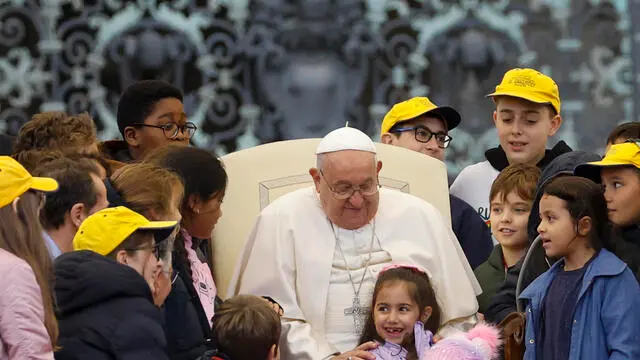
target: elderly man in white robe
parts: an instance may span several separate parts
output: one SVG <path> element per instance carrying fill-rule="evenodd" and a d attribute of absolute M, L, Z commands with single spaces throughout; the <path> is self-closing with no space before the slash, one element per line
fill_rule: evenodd
<path fill-rule="evenodd" d="M 478 307 L 475 297 L 481 290 L 455 236 L 435 207 L 419 198 L 396 190 L 380 189 L 377 176 L 383 164 L 376 159 L 376 147 L 367 135 L 356 129 L 346 127 L 330 132 L 317 147 L 317 167 L 309 170 L 316 186 L 295 191 L 281 197 L 263 209 L 255 224 L 238 263 L 228 292 L 230 296 L 242 293 L 268 295 L 280 303 L 284 309 L 281 345 L 282 360 L 321 359 L 347 360 L 376 359 L 367 351 L 376 345 L 370 343 L 357 345 L 371 304 L 373 289 L 379 270 L 392 263 L 406 263 L 418 265 L 426 269 L 431 279 L 441 307 L 443 321 L 464 319 L 472 322 Z"/>

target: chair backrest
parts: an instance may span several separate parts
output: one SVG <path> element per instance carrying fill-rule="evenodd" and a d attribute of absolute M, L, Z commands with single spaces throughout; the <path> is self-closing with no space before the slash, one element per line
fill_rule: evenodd
<path fill-rule="evenodd" d="M 221 157 L 229 178 L 222 210 L 223 214 L 212 235 L 214 271 L 220 297 L 224 299 L 235 266 L 244 244 L 260 211 L 270 203 L 282 195 L 297 189 L 314 185 L 308 170 L 316 165 L 315 150 L 321 139 L 303 139 L 270 143 L 232 153 Z M 443 162 L 413 151 L 391 145 L 377 144 L 378 158 L 383 164 L 379 177 L 382 185 L 415 195 L 429 202 L 440 210 L 446 222 L 450 225 L 450 217 L 447 176 L 446 168 Z"/>

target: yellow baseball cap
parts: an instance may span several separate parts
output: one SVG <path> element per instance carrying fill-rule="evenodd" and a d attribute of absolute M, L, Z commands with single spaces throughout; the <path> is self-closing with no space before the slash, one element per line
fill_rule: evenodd
<path fill-rule="evenodd" d="M 552 78 L 536 70 L 528 68 L 515 68 L 506 72 L 500 84 L 496 87 L 495 92 L 487 95 L 488 97 L 503 96 L 509 96 L 523 99 L 540 104 L 550 104 L 559 115 L 561 107 L 561 104 L 558 86 Z"/>
<path fill-rule="evenodd" d="M 8 156 L 0 156 L 0 208 L 9 204 L 15 199 L 30 189 L 46 192 L 51 192 L 58 189 L 58 184 L 55 179 L 43 177 L 34 177 L 18 162 L 14 159 Z"/>
<path fill-rule="evenodd" d="M 626 142 L 623 143 L 612 145 L 602 160 L 579 165 L 574 171 L 574 175 L 585 177 L 590 179 L 597 183 L 601 182 L 600 172 L 603 167 L 622 166 L 633 166 L 640 169 L 640 143 L 634 142 Z"/>
<path fill-rule="evenodd" d="M 454 128 L 460 123 L 461 119 L 460 114 L 454 109 L 452 107 L 444 106 L 439 107 L 432 103 L 428 97 L 415 97 L 408 100 L 395 104 L 385 116 L 381 126 L 381 134 L 388 133 L 393 126 L 400 122 L 410 120 L 422 115 L 429 113 L 433 114 L 443 119 L 446 123 L 448 131 Z"/>
<path fill-rule="evenodd" d="M 140 230 L 150 230 L 164 234 L 162 230 L 171 229 L 177 225 L 177 221 L 150 221 L 140 214 L 133 211 L 125 207 L 121 206 L 120 207 L 106 208 L 91 215 L 84 220 L 78 230 L 73 240 L 74 250 L 90 250 L 103 255 L 108 255 L 134 232 Z M 155 239 L 159 241 L 163 239 Z"/>

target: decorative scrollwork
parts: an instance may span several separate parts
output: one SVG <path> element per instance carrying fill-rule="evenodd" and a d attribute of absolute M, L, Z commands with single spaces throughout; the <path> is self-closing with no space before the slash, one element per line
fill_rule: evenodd
<path fill-rule="evenodd" d="M 498 143 L 491 120 L 493 103 L 486 97 L 509 67 L 530 66 L 552 75 L 562 91 L 564 125 L 558 135 L 579 147 L 600 146 L 602 134 L 617 122 L 632 119 L 639 110 L 633 61 L 640 61 L 640 50 L 629 14 L 640 6 L 636 2 L 588 0 L 536 0 L 525 2 L 506 0 L 217 0 L 211 1 L 105 0 L 94 2 L 71 0 L 37 2 L 32 0 L 0 1 L 0 132 L 14 134 L 31 113 L 46 110 L 88 111 L 99 123 L 100 138 L 119 137 L 114 113 L 120 93 L 134 80 L 151 77 L 165 79 L 184 89 L 186 114 L 200 129 L 194 137 L 194 143 L 223 153 L 269 141 L 302 137 L 318 137 L 348 121 L 376 137 L 384 113 L 396 102 L 412 96 L 428 96 L 438 104 L 456 106 L 464 120 L 452 133 L 455 140 L 446 152 L 452 174 L 472 162 L 482 160 L 485 149 Z M 579 119 L 590 126 L 577 126 Z"/>

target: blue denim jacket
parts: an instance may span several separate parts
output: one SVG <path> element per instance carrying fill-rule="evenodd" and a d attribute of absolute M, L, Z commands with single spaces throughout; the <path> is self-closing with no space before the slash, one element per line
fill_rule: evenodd
<path fill-rule="evenodd" d="M 591 263 L 585 273 L 574 315 L 569 360 L 640 359 L 640 286 L 627 265 L 609 251 L 603 249 Z M 524 360 L 536 360 L 536 330 L 540 323 L 542 306 L 549 287 L 564 261 L 559 261 L 529 285 L 519 298 L 527 301 L 526 316 L 526 348 Z"/>

